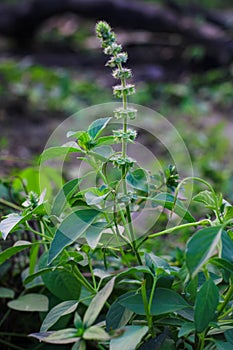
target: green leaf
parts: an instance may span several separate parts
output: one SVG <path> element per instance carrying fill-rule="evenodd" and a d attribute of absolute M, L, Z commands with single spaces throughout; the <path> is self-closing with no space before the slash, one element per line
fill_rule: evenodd
<path fill-rule="evenodd" d="M 72 143 L 67 143 L 66 145 L 62 146 L 51 147 L 44 150 L 41 155 L 40 157 L 40 161 L 41 163 L 46 161 L 52 159 L 59 157 L 66 157 L 68 154 L 73 153 L 80 152 L 82 151 L 78 145 L 74 142 L 70 142 Z"/>
<path fill-rule="evenodd" d="M 233 346 L 233 329 L 231 329 L 224 332 L 225 339 L 226 337 L 227 342 L 231 343 Z"/>
<path fill-rule="evenodd" d="M 102 194 L 98 189 L 91 189 L 91 191 L 87 191 L 85 194 L 86 203 L 91 206 L 94 205 L 100 204 L 108 195 L 109 193 Z"/>
<path fill-rule="evenodd" d="M 64 248 L 72 244 L 79 238 L 84 235 L 88 228 L 90 228 L 92 224 L 95 219 L 100 213 L 99 211 L 92 209 L 82 209 L 84 210 L 79 210 L 67 216 L 63 221 L 56 232 L 49 251 L 48 265 L 62 252 Z"/>
<path fill-rule="evenodd" d="M 9 214 L 5 219 L 0 222 L 0 231 L 2 234 L 2 238 L 5 239 L 6 239 L 9 233 L 15 231 L 18 227 L 21 224 L 25 222 L 30 219 L 32 215 L 30 214 L 28 214 L 24 216 L 16 213 L 11 213 L 13 214 Z"/>
<path fill-rule="evenodd" d="M 120 278 L 130 275 L 135 274 L 133 275 L 137 274 L 135 275 L 141 274 L 141 275 L 145 273 L 148 274 L 152 275 L 150 268 L 147 266 L 137 266 L 135 267 L 129 268 L 124 271 L 119 273 L 116 277 L 117 279 Z"/>
<path fill-rule="evenodd" d="M 39 340 L 40 341 L 53 344 L 67 344 L 74 343 L 80 340 L 80 337 L 77 337 L 77 330 L 74 328 L 68 328 L 70 329 L 65 329 L 57 331 L 53 331 L 34 333 L 30 334 L 29 336 L 33 337 Z"/>
<path fill-rule="evenodd" d="M 133 312 L 128 309 L 124 306 L 120 304 L 118 298 L 110 307 L 106 316 L 106 327 L 107 331 L 115 330 L 122 327 L 126 325 L 132 316 L 133 314 Z"/>
<path fill-rule="evenodd" d="M 157 256 L 152 253 L 145 253 L 145 261 L 147 268 L 148 266 L 151 272 L 152 270 L 153 274 L 156 274 L 156 270 L 159 269 L 165 270 L 168 271 L 174 270 L 175 269 L 171 268 L 169 264 L 163 259 Z"/>
<path fill-rule="evenodd" d="M 168 193 L 161 193 L 152 198 L 150 196 L 148 199 L 170 210 L 175 212 L 176 214 L 182 218 L 183 218 L 189 222 L 195 222 L 195 220 L 194 218 L 188 210 L 184 207 L 182 202 L 179 200 L 178 199 L 175 201 L 175 197 L 172 195 Z M 175 206 L 174 205 L 175 202 Z"/>
<path fill-rule="evenodd" d="M 80 295 L 81 289 L 81 285 L 80 283 L 71 272 L 65 270 L 61 270 L 57 269 L 55 271 L 42 275 L 42 278 L 44 283 L 50 292 L 62 300 L 70 300 L 74 299 L 78 300 Z"/>
<path fill-rule="evenodd" d="M 222 236 L 222 246 L 221 257 L 224 259 L 229 261 L 233 263 L 233 243 L 232 239 L 231 239 L 226 231 L 223 231 Z"/>
<path fill-rule="evenodd" d="M 88 128 L 88 133 L 92 139 L 96 139 L 100 134 L 106 126 L 111 119 L 111 117 L 107 117 L 109 118 L 100 118 L 94 121 Z"/>
<path fill-rule="evenodd" d="M 62 300 L 78 300 L 81 292 L 81 285 L 73 273 L 64 269 L 61 271 L 59 267 L 55 269 L 57 270 L 47 272 L 42 274 L 42 279 L 44 283 L 48 290 L 58 298 Z M 48 254 L 44 253 L 41 257 L 39 262 L 39 266 L 40 270 L 47 267 L 47 262 Z"/>
<path fill-rule="evenodd" d="M 92 224 L 90 228 L 87 229 L 85 234 L 88 245 L 92 248 L 90 249 L 95 249 L 100 239 L 104 229 L 106 227 L 107 223 L 103 221 L 104 222 L 97 222 Z"/>
<path fill-rule="evenodd" d="M 197 294 L 197 295 L 194 307 L 194 323 L 196 331 L 196 332 L 200 333 L 204 331 L 208 326 L 210 322 L 214 320 L 215 316 L 216 309 L 218 305 L 219 299 L 219 294 L 218 289 L 215 284 L 211 278 L 208 279 L 201 287 Z"/>
<path fill-rule="evenodd" d="M 115 137 L 110 135 L 111 136 L 107 136 L 101 137 L 96 140 L 96 144 L 97 146 L 104 145 L 110 145 L 115 144 Z"/>
<path fill-rule="evenodd" d="M 34 312 L 35 311 L 44 312 L 48 311 L 48 299 L 45 295 L 33 293 L 31 293 L 19 297 L 18 299 L 8 302 L 8 307 L 15 310 L 22 311 Z"/>
<path fill-rule="evenodd" d="M 199 230 L 198 232 L 191 237 L 187 244 L 186 253 L 186 264 L 192 278 L 197 274 L 202 267 L 209 259 L 214 253 L 218 243 L 221 238 L 222 230 L 220 226 L 210 227 Z"/>
<path fill-rule="evenodd" d="M 137 169 L 128 173 L 126 177 L 126 180 L 130 186 L 137 190 L 144 191 L 142 192 L 148 193 L 148 187 L 149 189 L 147 175 L 145 170 L 141 168 L 140 168 L 138 169 Z"/>
<path fill-rule="evenodd" d="M 44 319 L 40 329 L 40 332 L 44 332 L 48 330 L 50 328 L 63 316 L 74 312 L 76 309 L 78 305 L 78 302 L 75 300 L 71 300 L 69 301 L 65 301 L 57 305 L 51 309 Z"/>
<path fill-rule="evenodd" d="M 233 218 L 233 206 L 226 206 L 224 212 L 224 221 L 227 221 Z"/>
<path fill-rule="evenodd" d="M 227 271 L 231 273 L 232 275 L 233 273 L 233 263 L 230 262 L 224 259 L 218 258 L 211 258 L 209 262 L 214 265 Z"/>
<path fill-rule="evenodd" d="M 3 263 L 14 255 L 28 248 L 32 245 L 32 243 L 25 241 L 17 241 L 14 246 L 7 249 L 1 252 L 0 253 L 0 265 L 4 264 Z M 38 244 L 37 242 L 36 244 Z"/>
<path fill-rule="evenodd" d="M 106 331 L 104 331 L 104 329 L 98 326 L 94 325 L 86 329 L 83 335 L 83 339 L 90 340 L 105 341 L 110 339 L 110 337 Z"/>
<path fill-rule="evenodd" d="M 189 305 L 181 296 L 174 291 L 166 288 L 156 288 L 153 296 L 151 308 L 151 315 L 159 315 L 168 313 L 173 312 L 187 308 Z M 118 300 L 120 304 L 129 309 L 137 314 L 142 315 L 146 315 L 145 311 L 141 293 L 134 293 L 130 292 L 125 294 Z"/>
<path fill-rule="evenodd" d="M 110 341 L 110 350 L 135 350 L 137 346 L 148 331 L 148 327 L 146 326 L 138 326 L 132 325 L 134 326 L 129 326 L 125 327 L 122 329 L 123 333 L 121 336 L 114 338 Z"/>
<path fill-rule="evenodd" d="M 215 340 L 214 342 L 216 346 L 216 349 L 219 350 L 232 350 L 232 343 L 222 341 L 218 340 Z"/>
<path fill-rule="evenodd" d="M 85 341 L 81 339 L 72 346 L 71 350 L 86 350 L 86 343 Z"/>
<path fill-rule="evenodd" d="M 105 162 L 109 160 L 115 152 L 114 151 L 111 146 L 106 145 L 95 147 L 88 153 L 93 156 L 98 160 L 102 160 L 100 161 Z"/>
<path fill-rule="evenodd" d="M 14 297 L 15 292 L 11 289 L 2 287 L 0 287 L 0 298 L 8 298 L 13 299 Z"/>
<path fill-rule="evenodd" d="M 105 286 L 104 288 L 100 290 L 92 300 L 89 306 L 84 315 L 83 321 L 86 327 L 88 327 L 92 325 L 98 316 L 108 298 L 112 292 L 114 286 L 115 280 L 115 278 L 112 278 Z"/>
<path fill-rule="evenodd" d="M 38 271 L 32 274 L 27 275 L 27 277 L 23 280 L 23 284 L 26 285 L 30 283 L 36 278 L 42 276 L 42 275 L 55 270 L 55 268 L 53 267 L 47 267 L 49 268 L 45 268 L 41 269 Z M 59 267 L 56 268 L 59 269 Z M 61 269 L 63 269 L 62 266 Z"/>
<path fill-rule="evenodd" d="M 197 195 L 193 197 L 193 200 L 204 204 L 206 208 L 212 209 L 212 210 L 216 209 L 216 206 L 214 197 L 213 193 L 207 190 L 206 190 L 197 194 Z"/>
<path fill-rule="evenodd" d="M 81 183 L 82 179 L 75 179 L 68 181 L 60 190 L 57 194 L 54 200 L 51 212 L 52 215 L 60 216 L 65 207 L 69 201 L 71 197 L 72 197 L 79 187 L 80 183 Z"/>
<path fill-rule="evenodd" d="M 194 324 L 191 322 L 185 322 L 180 328 L 178 335 L 179 338 L 184 337 L 186 337 L 191 333 L 195 331 Z"/>

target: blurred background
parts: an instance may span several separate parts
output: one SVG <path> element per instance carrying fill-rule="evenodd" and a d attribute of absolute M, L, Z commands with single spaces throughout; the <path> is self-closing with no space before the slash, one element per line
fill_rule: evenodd
<path fill-rule="evenodd" d="M 130 101 L 150 107 L 162 114 L 175 125 L 184 139 L 191 155 L 196 175 L 204 177 L 212 182 L 232 199 L 231 188 L 233 177 L 232 165 L 233 99 L 233 87 L 232 83 L 233 71 L 233 7 L 232 0 L 150 0 L 100 0 L 1 0 L 0 9 L 0 156 L 1 163 L 0 176 L 13 175 L 24 169 L 35 165 L 38 154 L 42 151 L 49 135 L 65 118 L 84 107 L 106 102 L 115 101 L 111 91 L 113 81 L 110 69 L 104 66 L 106 59 L 95 36 L 95 21 L 102 19 L 107 21 L 112 25 L 129 56 L 128 66 L 133 69 L 137 93 Z"/>

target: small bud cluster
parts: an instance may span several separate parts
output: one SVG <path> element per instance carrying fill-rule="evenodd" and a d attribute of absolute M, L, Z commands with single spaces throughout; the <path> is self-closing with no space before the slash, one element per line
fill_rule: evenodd
<path fill-rule="evenodd" d="M 125 133 L 124 130 L 118 129 L 120 130 L 113 130 L 113 134 L 116 141 L 117 142 L 122 142 L 122 139 L 124 139 L 128 142 L 132 142 L 131 143 L 136 139 L 137 134 L 136 130 L 128 129 L 127 130 Z"/>
<path fill-rule="evenodd" d="M 111 156 L 111 161 L 112 161 L 114 166 L 120 168 L 125 168 L 127 170 L 133 167 L 135 162 L 135 160 L 130 157 L 114 156 L 112 158 Z"/>
<path fill-rule="evenodd" d="M 116 36 L 109 25 L 105 21 L 101 21 L 97 23 L 96 28 L 97 37 L 101 40 L 102 47 L 104 48 L 104 53 L 107 55 L 111 55 L 110 59 L 107 61 L 106 65 L 115 68 L 112 74 L 115 79 L 119 79 L 122 83 L 113 87 L 113 94 L 118 98 L 126 99 L 124 98 L 135 93 L 135 88 L 133 84 L 127 84 L 126 80 L 132 77 L 132 73 L 130 69 L 122 67 L 123 64 L 127 62 L 128 56 L 126 52 L 122 52 L 122 48 L 120 44 L 119 46 L 116 41 Z M 134 119 L 137 111 L 132 109 L 125 105 L 123 108 L 115 110 L 114 114 L 117 119 L 121 118 L 125 118 Z"/>

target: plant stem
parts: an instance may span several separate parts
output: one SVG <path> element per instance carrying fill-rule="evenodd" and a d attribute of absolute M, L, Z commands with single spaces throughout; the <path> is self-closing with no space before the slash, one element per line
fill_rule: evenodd
<path fill-rule="evenodd" d="M 74 266 L 73 270 L 76 277 L 85 288 L 86 288 L 92 293 L 96 294 L 96 290 L 92 286 L 86 279 L 82 274 L 78 268 L 77 266 Z"/>
<path fill-rule="evenodd" d="M 149 235 L 142 240 L 137 247 L 137 250 L 147 239 L 156 237 L 161 236 L 165 234 L 171 233 L 178 230 L 190 227 L 193 227 L 201 225 L 211 224 L 211 221 L 207 219 L 206 219 L 195 222 L 189 223 L 188 223 L 173 227 L 167 229 L 156 233 L 153 233 Z"/>
<path fill-rule="evenodd" d="M 8 309 L 5 314 L 0 321 L 0 327 L 1 327 L 9 315 L 11 311 L 12 310 Z"/>
<path fill-rule="evenodd" d="M 233 294 L 233 284 L 231 284 L 227 292 L 223 303 L 222 303 L 218 313 L 219 316 L 223 311 L 231 299 L 231 298 Z"/>
<path fill-rule="evenodd" d="M 32 232 L 37 235 L 38 235 L 43 238 L 45 238 L 49 241 L 51 241 L 51 237 L 48 236 L 40 232 L 33 229 L 28 223 L 29 222 L 26 222 L 26 226 L 27 230 Z"/>
<path fill-rule="evenodd" d="M 97 286 L 95 277 L 92 266 L 91 261 L 90 255 L 89 254 L 87 255 L 88 259 L 88 263 L 91 274 L 94 287 L 95 291 L 97 290 Z"/>
<path fill-rule="evenodd" d="M 204 349 L 205 341 L 205 332 L 198 334 L 198 343 L 197 350 L 202 350 Z"/>
<path fill-rule="evenodd" d="M 2 339 L 0 339 L 0 343 L 1 343 L 7 346 L 11 349 L 21 350 L 25 350 L 25 348 L 20 347 L 9 342 Z"/>
<path fill-rule="evenodd" d="M 0 198 L 0 203 L 13 209 L 18 210 L 16 211 L 21 211 L 22 209 L 21 207 L 13 203 L 8 201 L 3 198 Z"/>
<path fill-rule="evenodd" d="M 151 315 L 150 312 L 147 296 L 146 285 L 146 280 L 143 280 L 141 290 L 143 302 L 144 307 L 146 315 L 148 326 L 150 332 L 153 338 L 155 335 L 153 329 L 153 320 Z"/>

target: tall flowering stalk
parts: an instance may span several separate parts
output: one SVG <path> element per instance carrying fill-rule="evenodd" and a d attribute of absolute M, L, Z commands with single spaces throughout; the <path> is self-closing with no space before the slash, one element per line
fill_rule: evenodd
<path fill-rule="evenodd" d="M 133 76 L 131 70 L 122 66 L 128 61 L 128 56 L 126 52 L 122 51 L 122 46 L 117 43 L 115 34 L 107 22 L 101 21 L 96 24 L 96 33 L 101 42 L 101 44 L 105 54 L 110 56 L 110 58 L 107 62 L 106 65 L 114 69 L 113 70 L 112 74 L 114 78 L 120 81 L 120 84 L 113 86 L 113 94 L 122 100 L 122 106 L 114 111 L 114 116 L 118 119 L 122 119 L 122 129 L 114 130 L 113 134 L 116 140 L 121 142 L 122 146 L 121 154 L 116 156 L 114 159 L 114 163 L 121 169 L 122 173 L 123 191 L 126 198 L 128 195 L 127 187 L 125 179 L 128 171 L 134 164 L 134 160 L 127 156 L 127 144 L 133 142 L 137 135 L 136 131 L 128 128 L 128 119 L 134 119 L 136 116 L 137 110 L 128 106 L 128 96 L 135 93 L 135 85 L 126 82 Z M 129 204 L 126 204 L 126 214 L 133 247 L 139 261 L 140 263 L 141 261 L 140 257 L 136 249 L 134 232 Z"/>

